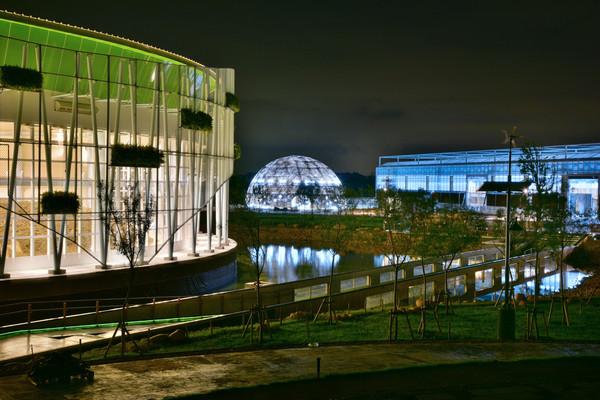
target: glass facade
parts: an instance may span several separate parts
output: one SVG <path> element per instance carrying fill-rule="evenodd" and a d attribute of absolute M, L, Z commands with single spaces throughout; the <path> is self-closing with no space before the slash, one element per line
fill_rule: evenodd
<path fill-rule="evenodd" d="M 310 157 L 294 155 L 280 158 L 269 163 L 256 174 L 249 185 L 246 197 L 247 206 L 254 209 L 264 209 L 271 210 L 275 209 L 288 210 L 331 210 L 334 206 L 332 202 L 341 191 L 341 182 L 334 172 L 321 162 Z M 305 196 L 300 195 L 299 189 L 302 185 L 316 188 L 315 197 L 312 202 Z"/>
<path fill-rule="evenodd" d="M 479 192 L 478 188 L 485 182 L 506 182 L 508 175 L 508 149 L 495 150 L 387 156 L 379 157 L 379 165 L 376 170 L 376 189 L 391 188 L 414 191 L 422 189 L 436 194 L 440 203 L 457 203 L 473 207 L 482 211 L 494 213 L 498 207 L 503 207 L 505 200 L 500 193 Z M 565 187 L 568 191 L 569 202 L 579 212 L 590 211 L 598 213 L 598 184 L 600 176 L 600 144 L 584 144 L 582 145 L 548 146 L 541 148 L 541 157 L 550 164 L 555 173 L 554 187 L 558 190 Z M 516 182 L 525 180 L 519 171 L 518 160 L 522 154 L 519 149 L 513 149 L 512 160 L 512 181 Z"/>
<path fill-rule="evenodd" d="M 173 251 L 195 250 L 200 218 L 199 210 L 214 203 L 217 211 L 218 241 L 227 239 L 227 182 L 233 171 L 233 111 L 225 106 L 226 92 L 234 92 L 234 72 L 230 69 L 213 69 L 159 49 L 108 35 L 6 12 L 0 12 L 0 66 L 11 65 L 37 70 L 43 74 L 42 92 L 30 92 L 0 87 L 0 163 L 6 172 L 0 178 L 0 237 L 4 250 L 0 256 L 0 274 L 31 263 L 30 257 L 36 257 L 36 267 L 116 262 L 121 260 L 102 233 L 97 189 L 99 181 L 114 186 L 116 201 L 135 182 L 145 196 L 155 198 L 157 210 L 147 240 L 145 258 L 151 258 L 160 253 L 172 257 Z M 164 152 L 164 164 L 159 168 L 112 167 L 110 146 L 115 144 L 150 145 Z M 79 196 L 82 210 L 76 215 L 43 215 L 40 209 L 41 193 L 66 190 Z M 184 107 L 209 114 L 213 119 L 212 133 L 201 132 L 181 127 L 181 111 Z"/>

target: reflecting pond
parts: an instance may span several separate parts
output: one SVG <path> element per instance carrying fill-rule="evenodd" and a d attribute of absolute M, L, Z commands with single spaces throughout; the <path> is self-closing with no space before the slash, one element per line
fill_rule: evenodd
<path fill-rule="evenodd" d="M 308 247 L 300 247 L 277 245 L 267 245 L 265 253 L 265 264 L 261 280 L 277 283 L 281 283 L 328 275 L 333 261 L 334 273 L 340 273 L 361 270 L 383 265 L 384 256 L 381 256 L 348 252 L 342 255 L 336 255 L 334 261 L 332 252 L 326 249 L 316 249 Z M 247 266 L 238 262 L 238 270 L 237 283 L 225 289 L 229 290 L 243 288 L 245 283 L 254 281 Z"/>
<path fill-rule="evenodd" d="M 333 257 L 332 252 L 326 249 L 316 249 L 308 247 L 300 247 L 277 245 L 267 245 L 265 253 L 265 264 L 261 280 L 276 283 L 281 283 L 329 275 Z M 336 255 L 333 264 L 335 273 L 349 272 L 382 266 L 387 261 L 383 255 L 364 254 L 352 252 L 347 252 L 341 256 Z M 238 262 L 238 269 L 236 282 L 223 289 L 230 290 L 243 288 L 245 283 L 255 281 L 247 265 Z M 574 288 L 587 274 L 566 265 L 565 272 L 565 288 Z M 559 273 L 542 279 L 541 288 L 543 295 L 558 291 L 559 285 Z M 533 281 L 516 287 L 516 292 L 531 293 L 533 289 Z M 481 298 L 494 298 L 494 293 Z"/>

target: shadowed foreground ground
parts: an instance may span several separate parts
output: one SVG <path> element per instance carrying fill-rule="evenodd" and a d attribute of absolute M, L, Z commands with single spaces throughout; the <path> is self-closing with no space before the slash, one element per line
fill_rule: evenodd
<path fill-rule="evenodd" d="M 600 342 L 581 342 L 446 342 L 411 342 L 309 347 L 282 349 L 268 349 L 145 359 L 94 365 L 95 378 L 92 383 L 62 384 L 44 387 L 35 387 L 26 380 L 24 375 L 0 377 L 0 399 L 88 399 L 153 399 L 200 394 L 208 397 L 195 396 L 191 398 L 219 398 L 326 399 L 361 398 L 365 399 L 394 398 L 421 399 L 500 399 L 552 399 L 556 398 L 585 399 L 597 398 L 600 388 Z M 405 368 L 399 371 L 334 376 L 338 374 L 382 370 L 392 368 Z M 315 381 L 317 358 L 321 358 L 321 380 Z M 231 387 L 246 387 L 246 389 L 216 393 L 210 392 Z M 269 387 L 257 389 L 250 386 L 271 383 Z M 297 379 L 305 379 L 301 382 L 275 383 Z M 512 363 L 526 358 L 539 360 Z"/>
<path fill-rule="evenodd" d="M 473 399 L 493 400 L 498 399 L 591 399 L 600 397 L 600 384 L 599 378 L 600 357 L 575 357 L 571 358 L 509 362 L 474 362 L 452 365 L 413 367 L 379 372 L 342 375 L 246 388 L 223 390 L 202 396 L 189 396 L 184 399 L 229 399 L 233 398 L 256 399 L 268 398 L 305 399 L 458 399 L 466 400 Z"/>

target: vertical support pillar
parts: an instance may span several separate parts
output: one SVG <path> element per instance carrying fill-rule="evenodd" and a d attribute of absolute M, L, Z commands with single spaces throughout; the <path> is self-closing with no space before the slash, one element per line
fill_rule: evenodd
<path fill-rule="evenodd" d="M 175 259 L 172 254 L 175 240 L 175 235 L 178 230 L 178 219 L 179 209 L 180 193 L 179 195 L 180 179 L 181 153 L 182 130 L 180 121 L 179 120 L 175 129 L 176 138 L 175 145 L 175 176 L 173 192 L 173 200 L 174 204 L 172 212 L 172 224 L 171 222 L 172 230 L 170 240 L 171 240 L 170 249 L 170 258 Z M 181 70 L 182 66 L 177 67 L 178 77 L 178 92 L 177 99 L 178 115 L 180 119 L 181 99 Z"/>
<path fill-rule="evenodd" d="M 222 187 L 217 190 L 216 196 L 215 194 L 216 199 L 215 204 L 216 202 L 215 212 L 216 226 L 217 244 L 216 249 L 223 249 L 222 240 Z"/>
<path fill-rule="evenodd" d="M 17 118 L 15 122 L 13 134 L 13 153 L 9 178 L 8 197 L 6 212 L 2 249 L 0 255 L 0 277 L 9 277 L 9 275 L 4 273 L 7 253 L 8 238 L 10 234 L 11 220 L 13 204 L 14 200 L 13 201 L 17 177 L 17 166 L 19 153 L 21 130 L 21 123 L 23 111 L 24 91 L 20 90 L 19 93 L 19 102 L 17 114 Z M 23 68 L 27 66 L 27 57 L 28 47 L 26 44 L 23 48 L 22 64 Z"/>
<path fill-rule="evenodd" d="M 208 171 L 207 190 L 209 198 L 207 204 L 206 211 L 207 209 L 207 249 L 204 251 L 208 253 L 212 253 L 215 251 L 212 247 L 212 236 L 213 216 L 214 198 L 215 200 L 214 189 L 214 159 L 210 158 L 209 161 Z"/>
<path fill-rule="evenodd" d="M 157 62 L 153 74 L 155 76 L 152 101 L 152 114 L 150 128 L 149 145 L 158 149 L 159 145 L 159 136 L 157 120 L 158 110 L 159 105 L 158 98 L 159 87 L 158 83 L 159 67 Z M 151 199 L 151 178 L 153 172 L 151 168 L 146 168 L 145 191 L 145 204 L 149 204 Z M 154 204 L 155 209 L 158 209 L 158 193 L 155 193 Z M 140 254 L 140 259 L 144 261 L 146 243 L 144 243 L 144 247 Z M 158 183 L 159 176 L 158 169 L 155 171 L 156 177 L 156 182 Z M 156 233 L 154 241 L 157 245 L 158 236 Z M 155 221 L 155 226 L 157 226 L 157 221 Z M 148 241 L 148 235 L 145 240 Z M 156 143 L 154 142 L 156 137 Z"/>
<path fill-rule="evenodd" d="M 92 125 L 94 152 L 94 174 L 96 186 L 93 192 L 96 193 L 96 201 L 93 202 L 96 204 L 96 212 L 100 213 L 103 211 L 97 195 L 98 186 L 101 181 L 102 176 L 100 166 L 101 160 L 99 152 L 98 125 L 95 110 L 95 93 L 91 55 L 87 54 L 87 61 L 88 77 L 89 87 Z M 106 244 L 105 227 L 103 226 L 98 230 L 99 243 L 101 251 L 101 260 L 105 260 L 106 256 L 105 251 L 107 248 Z"/>
<path fill-rule="evenodd" d="M 165 260 L 174 260 L 174 231 L 172 225 L 172 211 L 171 207 L 172 203 L 171 192 L 170 150 L 169 141 L 168 118 L 168 106 L 166 84 L 166 74 L 164 68 L 161 71 L 161 83 L 163 106 L 163 124 L 165 161 L 164 165 L 165 171 L 166 206 L 164 212 L 167 225 L 168 254 L 165 258 Z"/>
<path fill-rule="evenodd" d="M 224 204 L 222 208 L 223 216 L 222 215 L 223 227 L 224 244 L 225 246 L 229 245 L 228 231 L 229 211 L 229 180 L 227 180 L 223 186 L 224 191 L 223 202 Z"/>
<path fill-rule="evenodd" d="M 71 122 L 67 147 L 65 175 L 64 191 L 68 192 L 70 188 L 71 172 L 73 161 L 73 151 L 76 146 L 78 107 L 79 81 L 80 71 L 80 54 L 76 52 L 75 57 L 75 81 L 73 95 Z M 63 214 L 61 219 L 61 223 L 59 233 L 59 244 L 58 244 L 54 259 L 54 270 L 48 272 L 54 274 L 61 274 L 66 271 L 60 269 L 61 260 L 63 251 L 66 252 L 66 244 L 64 238 L 66 227 L 66 220 L 67 216 Z"/>

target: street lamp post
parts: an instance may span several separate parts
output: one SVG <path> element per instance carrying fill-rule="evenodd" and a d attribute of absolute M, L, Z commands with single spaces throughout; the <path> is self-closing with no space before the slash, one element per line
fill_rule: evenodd
<path fill-rule="evenodd" d="M 516 126 L 510 132 L 503 131 L 506 137 L 504 144 L 508 143 L 509 147 L 507 190 L 506 209 L 505 246 L 504 302 L 503 306 L 498 313 L 498 339 L 503 340 L 515 340 L 515 312 L 514 305 L 510 305 L 510 226 L 511 204 L 511 172 L 512 148 L 515 147 L 515 139 L 521 137 L 516 135 L 515 136 Z"/>

